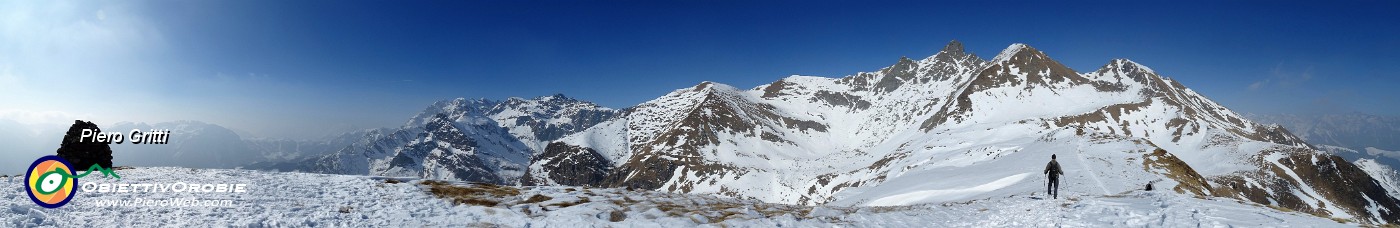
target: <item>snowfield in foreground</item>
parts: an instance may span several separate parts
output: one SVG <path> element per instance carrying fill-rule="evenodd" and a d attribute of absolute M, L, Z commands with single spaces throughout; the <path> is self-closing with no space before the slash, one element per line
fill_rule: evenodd
<path fill-rule="evenodd" d="M 42 208 L 27 199 L 22 176 L 2 177 L 4 206 L 0 212 L 0 227 L 54 226 L 59 227 L 93 226 L 98 227 L 190 226 L 241 227 L 458 227 L 463 226 L 546 227 L 616 226 L 667 227 L 721 226 L 734 227 L 820 227 L 841 226 L 874 227 L 1024 227 L 1028 226 L 1157 227 L 1297 226 L 1302 227 L 1357 226 L 1295 212 L 1285 212 L 1224 198 L 1201 199 L 1165 191 L 1135 191 L 1112 196 L 1064 192 L 1059 199 L 1047 199 L 1041 192 L 1025 192 L 960 202 L 947 202 L 894 207 L 817 207 L 767 203 L 716 196 L 572 187 L 519 187 L 362 176 L 267 172 L 261 171 L 157 167 L 119 170 L 120 180 L 95 175 L 80 179 L 80 183 L 173 184 L 248 184 L 248 193 L 193 193 L 189 192 L 119 193 L 80 192 L 68 205 L 55 209 Z M 234 204 L 226 207 L 161 207 L 97 205 L 105 201 L 139 199 L 148 200 L 176 199 L 229 200 Z M 909 194 L 908 199 L 924 198 Z"/>

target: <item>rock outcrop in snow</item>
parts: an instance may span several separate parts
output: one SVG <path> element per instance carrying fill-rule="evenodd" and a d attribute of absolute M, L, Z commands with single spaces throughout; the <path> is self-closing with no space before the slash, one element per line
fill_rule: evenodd
<path fill-rule="evenodd" d="M 94 165 L 99 165 L 106 168 L 113 167 L 113 152 L 108 143 L 81 139 L 84 132 L 90 130 L 94 136 L 102 132 L 95 123 L 79 120 L 75 120 L 64 136 L 60 146 L 56 151 L 56 155 L 71 163 L 73 169 L 86 169 Z"/>

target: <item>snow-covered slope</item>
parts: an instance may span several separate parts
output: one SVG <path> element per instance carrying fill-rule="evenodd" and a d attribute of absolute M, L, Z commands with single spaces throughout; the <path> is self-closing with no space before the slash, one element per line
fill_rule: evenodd
<path fill-rule="evenodd" d="M 1376 180 L 1380 185 L 1385 187 L 1389 194 L 1393 197 L 1400 198 L 1400 174 L 1390 166 L 1382 164 L 1372 159 L 1361 159 L 1354 162 L 1360 169 L 1364 171 Z"/>
<path fill-rule="evenodd" d="M 405 125 L 397 129 L 376 130 L 366 133 L 362 139 L 334 153 L 306 162 L 312 166 L 301 170 L 329 173 L 404 176 L 497 183 L 516 183 L 524 171 L 530 157 L 543 149 L 547 142 L 587 128 L 612 117 L 618 111 L 559 95 L 531 99 L 511 98 L 501 102 L 483 99 L 467 99 L 461 98 L 436 102 L 407 121 Z"/>
<path fill-rule="evenodd" d="M 457 183 L 447 184 L 400 178 L 234 170 L 147 167 L 116 171 L 123 177 L 119 180 L 98 177 L 84 178 L 83 182 L 116 184 L 153 183 L 215 183 L 248 184 L 246 193 L 145 192 L 98 193 L 80 191 L 69 204 L 57 209 L 41 208 L 28 200 L 20 177 L 0 177 L 0 227 L 52 227 L 209 227 L 653 227 L 821 227 L 844 226 L 867 227 L 1016 227 L 1039 226 L 1132 227 L 1145 226 L 1299 226 L 1303 227 L 1354 226 L 1295 212 L 1282 212 L 1258 205 L 1225 199 L 1201 199 L 1164 192 L 1134 192 L 1106 196 L 1086 195 L 1064 196 L 1057 200 L 1019 193 L 1010 196 L 953 203 L 898 207 L 848 207 L 788 205 L 712 196 L 601 188 L 557 187 L 512 187 Z M 454 204 L 454 200 L 438 196 L 463 196 L 432 193 L 438 188 L 494 191 L 488 200 Z M 146 206 L 123 204 L 137 199 L 151 201 L 176 199 L 215 202 L 212 206 Z"/>
<path fill-rule="evenodd" d="M 542 153 L 534 157 L 521 183 L 623 187 L 692 193 L 708 193 L 778 203 L 856 205 L 890 205 L 979 199 L 1038 189 L 1044 177 L 1039 173 L 1051 154 L 1058 154 L 1067 170 L 1066 190 L 1082 194 L 1111 194 L 1138 188 L 1150 181 L 1160 181 L 1159 187 L 1187 194 L 1234 198 L 1327 216 L 1371 222 L 1400 221 L 1400 203 L 1351 163 L 1315 150 L 1282 127 L 1257 124 L 1141 64 L 1124 59 L 1113 60 L 1094 72 L 1080 73 L 1058 63 L 1043 52 L 1023 44 L 1014 44 L 989 61 L 965 52 L 960 43 L 952 42 L 937 54 L 920 60 L 902 58 L 891 66 L 878 71 L 837 78 L 794 76 L 745 91 L 711 81 L 680 89 L 627 110 L 623 115 L 547 145 Z"/>

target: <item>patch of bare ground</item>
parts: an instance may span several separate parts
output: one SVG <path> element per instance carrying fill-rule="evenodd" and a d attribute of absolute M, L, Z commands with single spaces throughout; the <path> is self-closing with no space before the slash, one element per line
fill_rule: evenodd
<path fill-rule="evenodd" d="M 840 218 L 821 216 L 834 210 L 846 213 L 855 213 L 856 208 L 820 206 L 822 212 L 813 212 L 817 207 L 800 205 L 765 203 L 754 200 L 730 198 L 721 196 L 645 191 L 633 191 L 619 188 L 559 187 L 516 187 L 474 183 L 453 183 L 431 180 L 417 182 L 434 196 L 459 205 L 491 207 L 486 211 L 493 212 L 492 208 L 521 211 L 528 216 L 545 216 L 559 209 L 584 205 L 603 210 L 598 218 L 619 223 L 633 217 L 652 218 L 658 210 L 661 216 L 687 218 L 699 224 L 713 224 L 720 225 L 729 220 L 748 220 L 790 216 L 801 220 L 814 219 L 840 223 Z M 910 206 L 862 208 L 858 210 L 887 211 L 909 210 Z"/>
<path fill-rule="evenodd" d="M 530 197 L 521 203 L 537 203 L 547 201 L 553 199 L 552 197 L 537 194 Z"/>
<path fill-rule="evenodd" d="M 429 192 L 438 198 L 447 199 L 454 203 L 459 205 L 463 204 L 485 206 L 495 206 L 501 203 L 503 198 L 514 197 L 521 194 L 519 189 L 513 187 L 479 183 L 472 183 L 465 186 L 452 185 L 446 182 L 431 180 L 426 180 L 419 183 L 428 187 Z"/>

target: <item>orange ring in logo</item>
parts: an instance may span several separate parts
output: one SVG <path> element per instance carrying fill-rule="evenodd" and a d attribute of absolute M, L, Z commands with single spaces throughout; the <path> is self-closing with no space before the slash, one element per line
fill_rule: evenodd
<path fill-rule="evenodd" d="M 55 208 L 63 206 L 73 198 L 77 184 L 76 178 L 72 178 L 76 173 L 69 162 L 62 158 L 57 156 L 49 155 L 37 159 L 30 167 L 26 175 L 25 183 L 26 190 L 32 201 L 41 206 L 48 208 Z"/>

